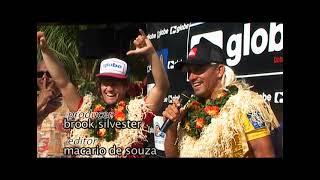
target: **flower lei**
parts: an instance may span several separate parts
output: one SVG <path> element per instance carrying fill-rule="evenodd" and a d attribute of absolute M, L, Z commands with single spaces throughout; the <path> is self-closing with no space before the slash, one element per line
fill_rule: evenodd
<path fill-rule="evenodd" d="M 104 102 L 94 101 L 92 104 L 91 109 L 93 109 L 92 113 L 93 112 L 97 112 L 99 113 L 104 112 L 109 113 L 113 113 L 113 116 L 107 120 L 111 121 L 122 121 L 127 120 L 127 113 L 126 106 L 127 102 L 122 100 L 123 101 L 119 101 L 114 107 L 108 105 Z M 91 129 L 90 128 L 91 136 L 96 137 L 100 139 L 104 139 L 108 142 L 114 140 L 119 130 L 115 127 L 111 127 L 99 129 L 98 123 L 101 121 L 106 121 L 106 119 L 104 118 L 96 118 L 93 123 L 95 128 Z"/>
<path fill-rule="evenodd" d="M 95 100 L 92 104 L 91 106 L 92 112 L 96 112 L 101 113 L 101 112 L 112 113 L 113 115 L 114 116 L 108 119 L 112 124 L 116 121 L 123 121 L 128 120 L 128 112 L 126 108 L 127 104 L 128 104 L 129 100 L 124 101 L 124 100 L 118 102 L 115 106 L 111 106 L 104 102 L 102 102 Z M 92 136 L 101 139 L 105 139 L 107 142 L 115 140 L 119 131 L 119 129 L 110 126 L 107 128 L 99 128 L 98 124 L 101 121 L 105 123 L 106 119 L 102 117 L 103 118 L 98 118 L 94 119 L 94 123 L 93 124 L 95 128 L 88 129 L 90 130 L 90 136 Z M 146 128 L 151 124 L 153 119 L 155 115 L 151 112 L 147 112 L 143 118 L 144 124 L 144 128 Z"/>
<path fill-rule="evenodd" d="M 235 95 L 238 91 L 238 88 L 234 85 L 230 85 L 232 86 L 227 86 L 226 89 L 222 90 L 219 94 L 218 92 L 216 99 L 214 100 L 209 99 L 204 102 L 206 103 L 200 103 L 198 98 L 194 96 L 191 97 L 189 102 L 186 108 L 187 110 L 186 118 L 184 120 L 182 124 L 182 128 L 186 131 L 188 135 L 192 137 L 199 138 L 201 133 L 204 126 L 210 124 L 211 122 L 211 118 L 214 117 L 218 116 L 220 111 L 230 97 L 231 95 Z"/>

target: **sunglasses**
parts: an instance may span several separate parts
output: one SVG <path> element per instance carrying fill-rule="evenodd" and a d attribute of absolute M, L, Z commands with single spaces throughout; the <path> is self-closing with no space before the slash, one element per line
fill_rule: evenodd
<path fill-rule="evenodd" d="M 42 78 L 45 73 L 47 77 L 50 78 L 51 78 L 51 76 L 49 72 L 47 71 L 41 71 L 37 72 L 37 78 Z"/>

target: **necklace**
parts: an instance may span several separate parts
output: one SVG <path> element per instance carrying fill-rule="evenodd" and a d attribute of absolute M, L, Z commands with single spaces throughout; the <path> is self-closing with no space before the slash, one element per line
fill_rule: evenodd
<path fill-rule="evenodd" d="M 220 92 L 217 95 L 217 96 L 215 100 L 209 99 L 205 100 L 205 102 L 199 103 L 201 102 L 199 98 L 193 95 L 190 99 L 190 101 L 186 107 L 187 111 L 184 121 L 182 121 L 182 126 L 183 130 L 185 130 L 189 136 L 194 137 L 198 139 L 199 138 L 204 126 L 205 126 L 211 123 L 211 121 L 212 117 L 216 117 L 218 116 L 220 111 L 230 97 L 230 96 L 234 95 L 238 92 L 238 88 L 234 85 L 230 86 L 228 86 Z"/>

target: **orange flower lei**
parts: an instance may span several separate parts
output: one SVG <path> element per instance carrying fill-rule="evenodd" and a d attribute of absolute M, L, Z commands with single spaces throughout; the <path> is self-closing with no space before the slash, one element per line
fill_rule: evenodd
<path fill-rule="evenodd" d="M 93 109 L 93 112 L 104 112 L 108 113 L 112 112 L 113 114 L 113 118 L 107 120 L 111 121 L 123 121 L 127 119 L 127 117 L 126 102 L 122 100 L 123 101 L 118 102 L 114 107 L 112 107 L 103 102 L 100 102 L 96 101 L 92 103 L 91 109 Z M 115 127 L 112 127 L 99 129 L 98 123 L 101 121 L 106 121 L 106 119 L 100 118 L 98 118 L 94 120 L 94 127 L 96 128 L 90 129 L 91 133 L 91 135 L 100 139 L 104 139 L 107 141 L 111 141 L 115 139 L 118 131 Z"/>
<path fill-rule="evenodd" d="M 205 101 L 204 105 L 200 103 L 198 98 L 194 96 L 189 99 L 192 100 L 188 103 L 187 108 L 187 113 L 183 122 L 182 123 L 182 127 L 187 133 L 189 135 L 193 137 L 199 138 L 201 133 L 204 126 L 210 124 L 211 122 L 211 118 L 214 117 L 218 116 L 221 109 L 225 104 L 231 95 L 233 95 L 237 93 L 238 92 L 238 88 L 234 85 L 230 86 L 229 85 L 226 89 L 219 93 L 217 95 L 216 99 L 214 100 L 209 99 Z"/>

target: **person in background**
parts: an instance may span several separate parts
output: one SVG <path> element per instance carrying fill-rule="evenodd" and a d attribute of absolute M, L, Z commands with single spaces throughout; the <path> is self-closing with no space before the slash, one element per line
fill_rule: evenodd
<path fill-rule="evenodd" d="M 56 86 L 43 60 L 40 60 L 37 66 L 37 86 L 39 91 L 37 93 L 37 140 L 38 138 L 37 147 L 37 156 L 39 157 L 58 156 L 62 156 L 62 152 L 63 144 L 66 139 L 66 132 L 62 127 L 62 123 L 64 115 L 68 112 L 68 108 L 64 102 L 61 94 L 59 90 Z"/>

